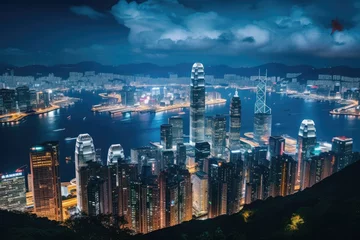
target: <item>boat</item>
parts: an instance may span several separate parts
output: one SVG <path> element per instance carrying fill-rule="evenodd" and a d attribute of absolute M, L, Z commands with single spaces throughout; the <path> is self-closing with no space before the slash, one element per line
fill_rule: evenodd
<path fill-rule="evenodd" d="M 69 121 L 71 119 L 71 115 L 70 114 L 67 118 Z"/>
<path fill-rule="evenodd" d="M 282 124 L 280 123 L 276 123 L 275 126 L 280 126 Z"/>
<path fill-rule="evenodd" d="M 84 117 L 83 120 L 84 122 L 86 119 L 86 117 Z"/>
<path fill-rule="evenodd" d="M 182 115 L 186 114 L 184 113 L 186 112 L 180 112 L 177 114 Z"/>
<path fill-rule="evenodd" d="M 76 137 L 69 137 L 65 138 L 65 141 L 71 141 L 77 139 Z"/>
<path fill-rule="evenodd" d="M 65 159 L 67 164 L 68 163 L 71 162 L 72 159 L 71 156 L 67 156 Z"/>
<path fill-rule="evenodd" d="M 54 132 L 63 131 L 66 129 L 64 128 L 60 128 L 62 129 L 57 129 L 53 130 Z"/>

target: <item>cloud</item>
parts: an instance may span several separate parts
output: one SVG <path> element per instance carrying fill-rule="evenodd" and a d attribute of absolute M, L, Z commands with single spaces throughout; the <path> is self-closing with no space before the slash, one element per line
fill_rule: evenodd
<path fill-rule="evenodd" d="M 99 12 L 88 6 L 84 5 L 82 6 L 74 6 L 70 7 L 70 11 L 71 11 L 76 14 L 82 16 L 86 16 L 90 18 L 91 19 L 96 19 L 101 18 L 105 16 L 104 14 Z"/>

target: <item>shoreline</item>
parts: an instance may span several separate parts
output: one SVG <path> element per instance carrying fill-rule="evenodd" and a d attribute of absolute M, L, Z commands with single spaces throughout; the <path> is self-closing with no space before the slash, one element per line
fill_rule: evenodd
<path fill-rule="evenodd" d="M 33 112 L 29 113 L 16 113 L 4 115 L 2 117 L 0 114 L 0 123 L 5 124 L 18 123 L 25 118 L 30 116 L 44 114 L 42 113 L 47 113 L 61 108 L 59 107 L 61 106 L 53 105 L 51 107 Z M 10 119 L 2 120 L 2 119 L 10 117 Z"/>

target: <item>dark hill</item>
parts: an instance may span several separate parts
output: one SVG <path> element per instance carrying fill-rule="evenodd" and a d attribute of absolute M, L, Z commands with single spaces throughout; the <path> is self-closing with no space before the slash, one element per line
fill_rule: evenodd
<path fill-rule="evenodd" d="M 164 229 L 145 235 L 131 237 L 136 240 L 168 239 L 173 240 L 250 240 L 301 239 L 360 239 L 360 192 L 357 187 L 360 180 L 360 162 L 357 162 L 317 184 L 311 188 L 293 195 L 285 197 L 270 198 L 265 201 L 258 201 L 246 206 L 240 213 L 229 216 L 221 216 L 217 218 L 203 221 L 191 221 L 169 228 Z M 4 211 L 0 211 L 0 225 L 1 239 L 20 239 L 24 240 L 31 239 L 86 239 L 66 228 L 47 220 L 24 214 L 11 213 Z M 104 236 L 99 229 L 92 239 L 110 239 L 99 236 Z M 111 239 L 124 239 L 123 236 Z M 90 227 L 90 235 L 93 227 Z"/>

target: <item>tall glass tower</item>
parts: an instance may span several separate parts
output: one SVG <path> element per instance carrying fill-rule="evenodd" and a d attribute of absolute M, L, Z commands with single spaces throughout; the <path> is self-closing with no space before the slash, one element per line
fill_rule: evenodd
<path fill-rule="evenodd" d="M 87 212 L 87 184 L 88 180 L 87 167 L 89 162 L 96 162 L 96 157 L 95 150 L 92 137 L 88 134 L 80 134 L 77 138 L 76 142 L 75 151 L 75 166 L 76 174 L 77 196 L 78 210 Z"/>
<path fill-rule="evenodd" d="M 256 100 L 255 104 L 254 125 L 254 140 L 259 143 L 262 144 L 267 143 L 271 134 L 272 117 L 271 112 L 271 108 L 266 105 L 266 90 L 267 72 L 265 77 L 261 77 L 260 74 L 260 70 L 259 73 L 259 82 L 257 86 Z"/>
<path fill-rule="evenodd" d="M 309 159 L 315 147 L 316 143 L 316 130 L 314 121 L 309 119 L 304 119 L 301 124 L 298 135 L 297 148 L 297 169 L 296 176 L 295 189 L 296 191 L 303 188 L 302 183 L 306 181 L 306 177 L 304 173 L 304 162 L 308 159 Z"/>
<path fill-rule="evenodd" d="M 236 90 L 234 95 L 231 101 L 230 108 L 230 127 L 229 146 L 231 150 L 235 150 L 240 148 L 240 138 L 241 118 L 241 101 L 238 95 L 238 91 Z"/>
<path fill-rule="evenodd" d="M 192 67 L 190 89 L 190 144 L 194 144 L 197 142 L 203 142 L 205 133 L 205 77 L 204 68 L 201 63 L 195 63 Z"/>

